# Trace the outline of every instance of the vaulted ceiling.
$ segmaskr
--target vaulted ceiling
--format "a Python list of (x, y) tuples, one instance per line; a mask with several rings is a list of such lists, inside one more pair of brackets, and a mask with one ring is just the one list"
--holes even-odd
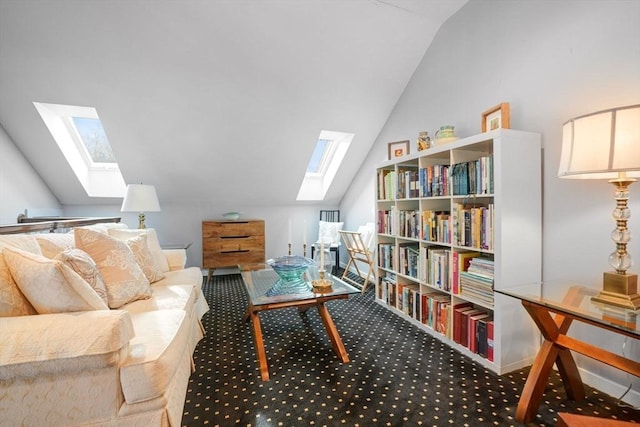
[(292, 205), (321, 129), (355, 133), (355, 138), (324, 202), (337, 205), (442, 23), (465, 4), (466, 0), (191, 0), (176, 1), (124, 0), (0, 0), (0, 124), (63, 205), (113, 203), (113, 199), (98, 201), (87, 197), (32, 104), (38, 102), (96, 107), (127, 183), (155, 183), (161, 201), (224, 201), (246, 205)]

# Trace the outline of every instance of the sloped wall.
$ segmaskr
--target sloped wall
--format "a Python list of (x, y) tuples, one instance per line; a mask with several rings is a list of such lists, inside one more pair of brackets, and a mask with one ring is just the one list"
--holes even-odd
[(51, 215), (61, 215), (62, 208), (47, 186), (20, 152), (2, 126), (0, 126), (0, 175), (0, 224), (11, 224), (16, 223), (18, 215), (28, 209), (28, 216)]

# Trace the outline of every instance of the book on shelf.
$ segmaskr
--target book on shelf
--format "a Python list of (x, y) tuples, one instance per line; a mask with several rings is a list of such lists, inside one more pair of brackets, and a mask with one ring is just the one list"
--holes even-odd
[(468, 302), (465, 302), (454, 305), (453, 312), (453, 325), (454, 323), (452, 338), (456, 343), (461, 344), (461, 326), (462, 312), (473, 309), (472, 303)]
[(425, 168), (419, 168), (419, 197), (433, 197), (449, 195), (450, 194), (449, 175), (449, 165), (432, 165)]
[(478, 324), (480, 320), (488, 318), (490, 314), (486, 312), (482, 312), (475, 315), (469, 316), (468, 321), (469, 322), (468, 327), (469, 330), (468, 345), (469, 350), (474, 353), (478, 353), (478, 334), (477, 336), (478, 328)]
[(494, 361), (494, 322), (495, 321), (491, 320), (487, 322), (487, 359), (490, 361)]
[(427, 249), (427, 256), (428, 268), (427, 272), (428, 282), (431, 286), (446, 291), (450, 291), (449, 268), (449, 249), (446, 249), (435, 247)]
[(404, 243), (399, 245), (399, 267), (400, 273), (417, 279), (419, 275), (419, 267), (420, 251), (419, 244), (415, 243)]
[(481, 357), (488, 358), (488, 342), (487, 327), (488, 323), (493, 319), (489, 316), (490, 317), (484, 318), (479, 320), (477, 326), (477, 352)]
[(479, 314), (485, 312), (484, 310), (473, 307), (471, 309), (462, 311), (460, 318), (460, 344), (463, 346), (468, 348), (469, 344), (469, 337), (470, 333), (469, 328), (469, 316)]
[(446, 211), (428, 210), (421, 211), (421, 219), (422, 225), (419, 237), (423, 240), (432, 242), (447, 243), (451, 243), (451, 227), (450, 212)]

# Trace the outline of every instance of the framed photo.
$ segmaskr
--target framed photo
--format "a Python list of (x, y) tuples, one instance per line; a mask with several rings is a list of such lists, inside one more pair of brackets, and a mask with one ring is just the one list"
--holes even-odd
[(502, 103), (482, 113), (482, 123), (481, 128), (482, 132), (490, 131), (499, 128), (503, 128), (507, 129), (510, 128), (510, 124), (509, 103)]
[(388, 143), (388, 158), (389, 160), (407, 155), (409, 154), (410, 140), (403, 140), (405, 141), (400, 141)]

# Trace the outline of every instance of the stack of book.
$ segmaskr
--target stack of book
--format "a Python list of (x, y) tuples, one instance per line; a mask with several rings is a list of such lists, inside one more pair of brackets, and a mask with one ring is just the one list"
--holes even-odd
[(494, 297), (493, 291), (494, 275), (494, 263), (493, 259), (486, 257), (477, 257), (471, 259), (469, 266), (467, 271), (459, 272), (460, 278), (460, 295), (468, 297), (493, 307)]

